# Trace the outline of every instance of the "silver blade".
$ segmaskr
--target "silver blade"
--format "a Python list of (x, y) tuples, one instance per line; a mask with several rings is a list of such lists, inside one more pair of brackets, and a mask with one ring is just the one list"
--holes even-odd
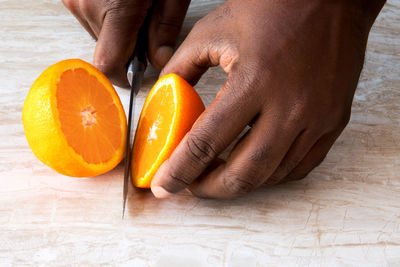
[(140, 90), (144, 72), (146, 67), (146, 61), (141, 59), (135, 55), (128, 65), (127, 77), (131, 87), (130, 98), (128, 112), (128, 124), (126, 144), (125, 165), (124, 173), (123, 196), (123, 204), (122, 219), (124, 216), (125, 210), (128, 191), (129, 185), (129, 178), (130, 174), (132, 145), (134, 138), (134, 134), (131, 134), (132, 130), (132, 120), (134, 120), (135, 102), (137, 94)]

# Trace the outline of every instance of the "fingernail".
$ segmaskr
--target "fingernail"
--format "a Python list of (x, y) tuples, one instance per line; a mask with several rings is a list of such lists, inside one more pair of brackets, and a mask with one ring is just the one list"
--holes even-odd
[(173, 48), (169, 46), (161, 46), (157, 49), (155, 57), (158, 62), (159, 63), (161, 68), (164, 67), (172, 56), (173, 54)]
[(172, 194), (170, 193), (160, 186), (154, 186), (156, 187), (152, 187), (151, 190), (155, 197), (158, 198), (167, 198), (171, 196)]
[(165, 178), (166, 164), (168, 162), (164, 162), (159, 168), (153, 178), (151, 184), (151, 189), (153, 193), (156, 198), (166, 198), (172, 195), (172, 194), (162, 187), (162, 180), (164, 176)]

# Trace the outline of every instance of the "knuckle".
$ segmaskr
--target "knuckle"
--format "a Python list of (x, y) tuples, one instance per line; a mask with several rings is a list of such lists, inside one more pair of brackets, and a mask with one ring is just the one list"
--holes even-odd
[(265, 162), (268, 157), (269, 157), (271, 150), (271, 149), (270, 145), (263, 143), (252, 152), (249, 157), (252, 162), (256, 163)]
[(213, 145), (211, 141), (210, 142), (211, 138), (200, 137), (194, 134), (189, 134), (187, 140), (186, 144), (187, 146), (187, 150), (191, 159), (203, 165), (208, 165), (208, 163), (212, 161), (217, 155), (217, 152)]
[(314, 114), (310, 114), (311, 113), (308, 109), (310, 108), (307, 105), (307, 101), (302, 98), (304, 97), (300, 95), (296, 95), (294, 100), (290, 102), (289, 109), (285, 115), (287, 117), (286, 122), (287, 120), (287, 125), (293, 124), (293, 122), (294, 122), (300, 126), (298, 127), (304, 127), (306, 120), (304, 117), (308, 115), (309, 113), (312, 118)]
[(237, 68), (238, 64), (239, 54), (238, 48), (234, 45), (227, 43), (229, 44), (225, 44), (225, 46), (219, 60), (220, 65), (225, 72), (229, 73), (232, 69)]
[(229, 196), (234, 197), (238, 197), (246, 194), (250, 192), (258, 186), (260, 179), (260, 175), (256, 169), (247, 169), (247, 175), (244, 176), (240, 175), (240, 172), (230, 172), (226, 174), (223, 178), (223, 189)]

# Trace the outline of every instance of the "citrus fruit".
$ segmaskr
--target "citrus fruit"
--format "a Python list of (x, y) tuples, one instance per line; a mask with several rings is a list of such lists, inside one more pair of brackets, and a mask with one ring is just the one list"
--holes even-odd
[(113, 86), (103, 74), (93, 66), (79, 59), (70, 59), (56, 63), (45, 70), (34, 82), (28, 94), (23, 107), (22, 118), (26, 137), (33, 152), (39, 160), (61, 174), (78, 177), (87, 177), (102, 174), (114, 168), (123, 158), (126, 139), (126, 117), (120, 100)]
[(132, 182), (136, 187), (149, 188), (153, 177), (160, 166), (171, 154), (180, 141), (191, 128), (193, 124), (204, 109), (204, 105), (201, 99), (194, 89), (182, 78), (174, 74), (168, 74), (159, 79), (149, 93), (146, 99), (141, 113), (136, 131), (132, 154), (131, 169)]

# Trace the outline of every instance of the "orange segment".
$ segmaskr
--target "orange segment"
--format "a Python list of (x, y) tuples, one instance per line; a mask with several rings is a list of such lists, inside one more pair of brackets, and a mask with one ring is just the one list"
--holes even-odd
[(120, 100), (109, 80), (98, 70), (90, 64), (78, 59), (72, 59), (59, 62), (45, 70), (33, 84), (25, 101), (23, 111), (23, 120), (26, 137), (33, 152), (40, 160), (55, 170), (65, 175), (81, 177), (98, 175), (115, 167), (121, 160), (124, 154), (124, 148), (126, 136), (126, 117)]
[(132, 181), (135, 186), (145, 188), (149, 188), (154, 175), (162, 163), (168, 158), (184, 136), (191, 128), (193, 124), (204, 109), (204, 105), (195, 90), (182, 78), (174, 74), (169, 74), (160, 78), (154, 86), (147, 97), (140, 116), (134, 142), (132, 162)]

